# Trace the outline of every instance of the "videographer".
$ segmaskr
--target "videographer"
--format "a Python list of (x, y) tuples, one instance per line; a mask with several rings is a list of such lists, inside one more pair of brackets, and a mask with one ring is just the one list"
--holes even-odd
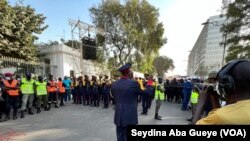
[[(248, 60), (233, 60), (226, 65), (221, 69), (217, 75), (217, 79), (218, 83), (217, 87), (218, 93), (220, 95), (210, 95), (211, 101), (214, 109), (217, 105), (217, 109), (215, 109), (210, 112), (209, 112), (208, 116), (199, 120), (196, 124), (200, 125), (225, 124), (250, 124), (250, 110), (249, 112), (250, 104), (250, 68), (250, 61)], [(219, 102), (219, 98), (225, 100), (227, 105), (220, 108)], [(195, 121), (194, 119), (193, 122)]]
[(220, 104), (218, 100), (214, 100), (217, 99), (218, 99), (218, 94), (216, 90), (216, 86), (217, 72), (210, 72), (208, 76), (208, 84), (203, 84), (203, 86), (201, 87), (196, 87), (198, 91), (199, 95), (199, 98), (198, 103), (194, 112), (193, 118), (192, 120), (192, 124), (196, 124), (196, 123), (199, 119), (203, 117), (203, 116), (205, 112), (205, 116), (207, 116), (209, 112), (213, 109), (214, 109), (218, 108)]

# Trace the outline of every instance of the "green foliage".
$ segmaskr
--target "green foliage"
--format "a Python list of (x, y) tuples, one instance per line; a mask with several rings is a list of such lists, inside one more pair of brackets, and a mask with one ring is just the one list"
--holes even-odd
[[(145, 72), (153, 69), (152, 62), (153, 62), (150, 57), (158, 54), (158, 50), (166, 43), (166, 39), (163, 38), (164, 29), (163, 24), (158, 21), (159, 14), (158, 9), (152, 6), (145, 0), (129, 0), (122, 2), (118, 0), (106, 0), (96, 7), (92, 7), (90, 10), (95, 25), (100, 28), (105, 29), (106, 33), (105, 41), (106, 45), (104, 48), (107, 56), (111, 51), (113, 57), (109, 59), (110, 66), (117, 67), (122, 65), (128, 62), (133, 62), (133, 66), (139, 71)], [(99, 42), (104, 42), (104, 39)]]
[(79, 45), (80, 45), (79, 41), (75, 40), (69, 40), (65, 42), (64, 43), (64, 44), (70, 47), (77, 49), (79, 49)]
[(226, 12), (227, 21), (228, 21), (221, 29), (228, 38), (226, 42), (229, 46), (228, 53), (228, 57), (227, 55), (226, 59), (227, 62), (234, 59), (240, 58), (244, 58), (249, 59), (250, 57), (250, 1), (248, 0), (236, 0), (233, 2), (228, 1), (230, 0), (225, 0), (223, 2), (224, 4), (224, 8)]
[(156, 56), (153, 62), (153, 64), (157, 72), (158, 76), (164, 76), (164, 72), (165, 74), (169, 69), (173, 69), (174, 67), (173, 60), (169, 58), (166, 56), (158, 56), (157, 58)]
[(42, 14), (36, 14), (34, 9), (29, 6), (25, 6), (18, 4), (14, 6), (10, 6), (7, 2), (6, 0), (0, 0), (0, 51), (0, 55), (10, 56), (12, 57), (19, 58), (27, 60), (35, 60), (37, 57), (37, 49), (34, 44), (34, 41), (38, 39), (37, 34), (41, 34), (43, 30), (44, 30), (48, 27), (47, 26), (43, 26), (45, 18)]
[(40, 48), (49, 47), (53, 45), (59, 45), (59, 42), (57, 41), (52, 41), (50, 40), (46, 43), (43, 42), (37, 43), (34, 45), (38, 48)]

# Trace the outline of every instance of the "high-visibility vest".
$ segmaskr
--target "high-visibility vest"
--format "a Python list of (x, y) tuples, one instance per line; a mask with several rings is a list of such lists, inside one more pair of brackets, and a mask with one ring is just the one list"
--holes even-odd
[(65, 87), (63, 87), (63, 82), (62, 81), (58, 81), (58, 91), (61, 93), (65, 93)]
[(158, 85), (156, 85), (155, 92), (155, 99), (158, 100), (164, 100), (165, 96), (164, 92), (160, 92), (162, 91), (158, 90), (157, 86), (158, 87), (158, 86), (162, 87), (159, 83)]
[(196, 92), (192, 92), (191, 97), (191, 103), (193, 104), (197, 104), (198, 102), (199, 94)]
[(36, 89), (36, 93), (38, 96), (41, 95), (47, 95), (47, 86), (46, 88), (47, 84), (46, 82), (40, 83), (38, 80), (36, 83), (35, 81)]
[[(5, 80), (4, 83), (5, 87), (15, 88), (18, 82), (17, 80), (12, 80), (11, 84), (7, 81), (9, 80)], [(13, 90), (7, 90), (5, 91), (9, 94), (7, 95), (13, 96), (17, 96), (20, 94), (18, 92), (20, 91), (17, 89)]]
[(144, 88), (142, 80), (137, 80), (139, 84), (141, 90), (142, 90), (146, 89)]
[(21, 81), (22, 85), (21, 83), (21, 90), (22, 94), (34, 94), (34, 81), (32, 78), (29, 82), (26, 78), (23, 78)]
[(57, 85), (55, 81), (49, 81), (49, 84), (51, 85), (47, 86), (47, 89), (49, 93), (54, 92), (56, 92), (57, 88), (56, 90), (57, 86)]

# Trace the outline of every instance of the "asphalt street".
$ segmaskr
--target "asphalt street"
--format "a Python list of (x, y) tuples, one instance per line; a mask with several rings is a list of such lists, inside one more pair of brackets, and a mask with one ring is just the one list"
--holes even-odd
[[(0, 141), (13, 141), (11, 140), (20, 141), (116, 141), (116, 133), (115, 126), (113, 120), (114, 115), (114, 111), (112, 106), (108, 109), (104, 109), (101, 107), (94, 107), (71, 104), (67, 103), (66, 106), (57, 109), (53, 108), (49, 111), (43, 111), (39, 114), (32, 115), (28, 115), (23, 119), (12, 120), (5, 122), (0, 122)], [(148, 115), (141, 115), (141, 102), (138, 106), (138, 110), (139, 124), (149, 124), (186, 125), (189, 123), (185, 120), (191, 116), (191, 111), (181, 111), (181, 104), (172, 103), (166, 102), (163, 103), (159, 114), (163, 117), (161, 121), (154, 119), (155, 101), (153, 101), (152, 107), (149, 111)]]

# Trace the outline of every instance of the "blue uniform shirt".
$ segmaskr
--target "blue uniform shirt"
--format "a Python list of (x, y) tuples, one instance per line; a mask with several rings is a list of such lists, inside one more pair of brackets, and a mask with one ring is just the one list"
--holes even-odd
[(116, 103), (115, 107), (115, 111), (114, 122), (116, 125), (117, 126), (125, 127), (128, 125), (133, 125), (138, 124), (137, 104), (137, 97), (139, 93), (140, 89), (139, 84), (134, 80), (126, 78), (120, 78), (122, 79), (118, 80), (112, 84), (111, 88), (111, 92), (114, 97)]
[(70, 79), (66, 79), (66, 81), (64, 78), (63, 83), (67, 86), (64, 88), (69, 89), (70, 89), (71, 83), (72, 83)]

